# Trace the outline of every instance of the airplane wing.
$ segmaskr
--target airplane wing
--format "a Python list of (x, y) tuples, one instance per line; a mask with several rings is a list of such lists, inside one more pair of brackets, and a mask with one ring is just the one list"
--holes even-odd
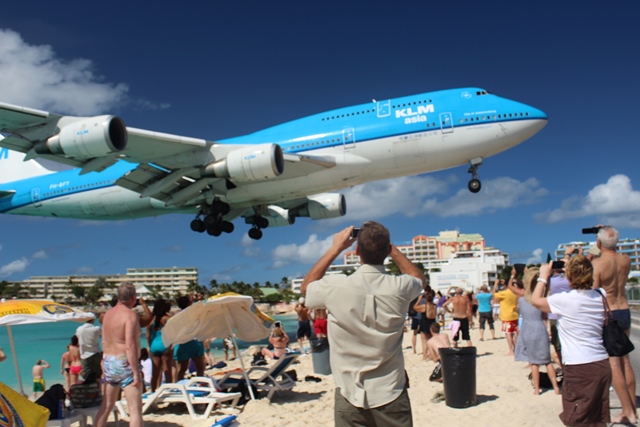
[(0, 146), (27, 154), (25, 159), (43, 158), (83, 169), (80, 173), (100, 172), (119, 161), (126, 161), (139, 164), (137, 168), (117, 180), (116, 184), (139, 193), (143, 197), (153, 197), (164, 201), (169, 206), (181, 206), (200, 202), (205, 189), (212, 195), (224, 195), (229, 188), (233, 188), (248, 182), (294, 178), (335, 166), (336, 160), (330, 156), (315, 156), (291, 154), (283, 155), (279, 146), (271, 143), (239, 145), (231, 144), (222, 144), (207, 140), (126, 127), (120, 118), (109, 115), (90, 117), (63, 116), (0, 102), (0, 132), (8, 135), (0, 141)]

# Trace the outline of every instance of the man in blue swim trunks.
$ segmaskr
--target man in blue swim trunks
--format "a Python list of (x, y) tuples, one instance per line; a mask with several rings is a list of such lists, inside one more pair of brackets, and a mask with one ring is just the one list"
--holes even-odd
[[(601, 256), (593, 260), (594, 278), (594, 288), (601, 288), (605, 290), (608, 304), (614, 316), (629, 335), (630, 331), (630, 315), (629, 306), (625, 291), (627, 281), (631, 266), (630, 257), (616, 252), (619, 235), (615, 228), (608, 226), (602, 226), (599, 230), (596, 243), (601, 252)], [(636, 389), (636, 380), (628, 355), (620, 357), (609, 357), (612, 374), (612, 384), (622, 406), (622, 412), (616, 416), (611, 416), (612, 423), (625, 423), (636, 424), (637, 420), (635, 403)], [(572, 252), (568, 250), (568, 257)]]
[(104, 427), (109, 414), (113, 409), (118, 397), (119, 389), (123, 390), (127, 401), (130, 420), (129, 425), (133, 427), (139, 427), (143, 425), (142, 414), (142, 382), (138, 359), (140, 352), (140, 337), (141, 331), (137, 313), (132, 310), (136, 303), (137, 294), (134, 285), (130, 283), (122, 283), (118, 288), (117, 294), (118, 302), (115, 306), (107, 311), (103, 319), (102, 335), (103, 339), (103, 368), (106, 387), (101, 407), (97, 415), (95, 425), (99, 427)]

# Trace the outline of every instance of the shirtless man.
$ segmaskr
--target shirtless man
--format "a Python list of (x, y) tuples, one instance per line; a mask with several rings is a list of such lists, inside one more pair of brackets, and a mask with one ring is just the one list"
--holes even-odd
[(43, 376), (43, 370), (51, 366), (44, 360), (37, 360), (36, 365), (34, 365), (32, 369), (33, 385), (33, 399), (36, 399), (38, 397), (38, 393), (42, 393), (46, 390), (45, 383)]
[[(439, 348), (447, 348), (451, 347), (449, 337), (445, 334), (440, 334), (440, 326), (438, 322), (435, 322), (430, 325), (430, 333), (431, 337), (427, 342), (428, 352), (431, 358), (436, 364), (436, 365), (430, 379), (431, 381), (442, 382), (441, 361), (439, 354)], [(431, 378), (435, 378), (432, 381)]]
[(295, 310), (298, 316), (298, 323), (297, 338), (299, 346), (301, 352), (303, 352), (304, 348), (303, 344), (305, 336), (309, 340), (311, 337), (310, 310), (306, 306), (304, 297), (300, 297), (298, 303), (295, 308)]
[(431, 324), (430, 328), (431, 338), (427, 342), (428, 348), (431, 358), (435, 362), (440, 362), (439, 349), (442, 348), (450, 348), (451, 346), (449, 338), (446, 334), (440, 334), (440, 325), (436, 322)]
[[(601, 256), (592, 260), (594, 271), (594, 288), (602, 288), (606, 291), (607, 301), (615, 319), (619, 322), (627, 334), (630, 335), (630, 314), (628, 301), (625, 292), (625, 288), (631, 265), (629, 257), (616, 252), (619, 234), (616, 229), (608, 226), (600, 227), (597, 237), (597, 247), (601, 252)], [(636, 379), (628, 355), (621, 357), (609, 357), (612, 373), (612, 384), (622, 406), (622, 412), (616, 417), (611, 418), (612, 423), (628, 422), (635, 425), (637, 419), (635, 401)], [(566, 255), (571, 256), (570, 249)]]
[(460, 322), (460, 328), (453, 338), (454, 342), (454, 347), (458, 347), (459, 334), (462, 333), (462, 339), (467, 341), (467, 346), (471, 348), (472, 344), (469, 332), (469, 319), (471, 312), (471, 306), (469, 298), (463, 294), (463, 289), (458, 287), (456, 290), (456, 295), (450, 300), (453, 307), (451, 311), (453, 314), (453, 320), (456, 320)]
[(128, 405), (130, 421), (130, 426), (139, 427), (143, 425), (142, 414), (142, 381), (138, 361), (140, 350), (140, 336), (141, 332), (137, 313), (133, 309), (136, 303), (136, 291), (134, 285), (130, 283), (122, 283), (117, 290), (118, 303), (105, 313), (102, 333), (103, 341), (103, 366), (106, 388), (101, 407), (98, 413), (95, 425), (99, 427), (104, 427), (118, 397), (120, 389), (124, 390)]

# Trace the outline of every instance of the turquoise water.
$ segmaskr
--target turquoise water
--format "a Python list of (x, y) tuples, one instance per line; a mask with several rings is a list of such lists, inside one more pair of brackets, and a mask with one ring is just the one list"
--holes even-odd
[[(31, 370), (38, 359), (45, 359), (52, 367), (44, 370), (44, 376), (47, 388), (56, 383), (64, 384), (64, 378), (60, 373), (60, 363), (61, 357), (80, 323), (72, 322), (60, 322), (58, 323), (46, 323), (31, 325), (18, 325), (11, 328), (15, 343), (16, 355), (18, 362), (24, 391), (30, 394), (32, 390), (32, 383)], [(0, 381), (17, 390), (19, 389), (14, 363), (6, 327), (0, 327), (0, 345), (7, 355), (7, 359), (0, 363)], [(285, 330), (290, 337), (291, 343), (295, 343), (295, 336), (297, 329), (297, 316), (272, 316), (277, 320), (281, 321)], [(224, 361), (221, 338), (211, 342), (212, 353), (217, 361)], [(261, 341), (248, 343), (238, 340), (239, 349), (243, 350), (254, 344), (267, 344), (267, 339)], [(141, 337), (141, 347), (147, 347), (145, 331), (143, 330)]]

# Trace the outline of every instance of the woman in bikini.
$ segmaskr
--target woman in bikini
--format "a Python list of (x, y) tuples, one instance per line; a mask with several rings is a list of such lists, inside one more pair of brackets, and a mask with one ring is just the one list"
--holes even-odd
[(173, 346), (165, 347), (162, 341), (162, 329), (171, 316), (170, 312), (171, 308), (170, 302), (164, 299), (160, 298), (155, 301), (153, 312), (153, 321), (147, 328), (147, 339), (152, 362), (152, 367), (151, 390), (155, 391), (162, 383), (163, 372), (164, 378), (167, 383), (173, 382)]
[(70, 388), (70, 378), (69, 369), (71, 361), (70, 352), (69, 353), (70, 344), (65, 348), (68, 348), (66, 352), (62, 354), (60, 364), (60, 369), (61, 369), (60, 373), (64, 376), (65, 380), (65, 390), (68, 392)]
[(274, 327), (269, 337), (269, 341), (273, 346), (273, 352), (267, 348), (262, 348), (262, 354), (271, 358), (275, 360), (278, 359), (287, 353), (287, 345), (289, 341), (289, 338), (280, 324)]
[(71, 343), (69, 346), (69, 354), (70, 358), (69, 373), (69, 388), (73, 385), (79, 383), (79, 376), (82, 370), (81, 359), (80, 354), (78, 337), (74, 335), (71, 339)]

